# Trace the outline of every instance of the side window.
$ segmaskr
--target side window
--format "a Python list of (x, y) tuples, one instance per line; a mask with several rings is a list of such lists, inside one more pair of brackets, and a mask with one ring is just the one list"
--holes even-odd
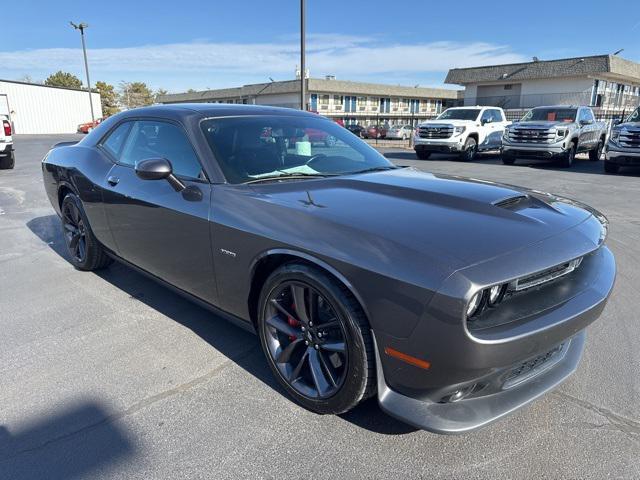
[(494, 110), (491, 110), (493, 118), (493, 122), (503, 122), (504, 120), (503, 115), (501, 111), (496, 109), (492, 109)]
[(485, 110), (482, 114), (481, 118), (481, 122), (489, 121), (493, 121), (492, 111), (490, 110)]
[(588, 120), (590, 120), (593, 122), (595, 122), (595, 118), (591, 109), (584, 109), (585, 114), (585, 118)]
[(131, 122), (126, 122), (118, 126), (115, 130), (114, 130), (101, 142), (101, 146), (111, 154), (115, 158), (119, 161), (119, 156), (120, 154), (128, 133), (131, 126)]
[(135, 166), (136, 162), (151, 158), (164, 158), (170, 161), (175, 175), (195, 179), (204, 179), (204, 173), (195, 153), (186, 135), (180, 128), (173, 124), (161, 121), (147, 120), (134, 122), (129, 137), (125, 144), (120, 157), (120, 163), (131, 166)]

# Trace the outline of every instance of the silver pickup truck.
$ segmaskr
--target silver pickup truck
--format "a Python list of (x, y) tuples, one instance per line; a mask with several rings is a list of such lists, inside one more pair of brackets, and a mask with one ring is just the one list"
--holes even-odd
[(607, 173), (618, 173), (621, 166), (640, 166), (640, 107), (639, 107), (621, 123), (614, 126), (611, 131), (605, 150), (605, 157), (604, 168)]
[(589, 107), (574, 106), (550, 106), (533, 108), (526, 113), (521, 121), (513, 124), (505, 130), (502, 141), (502, 155), (503, 163), (510, 165), (514, 163), (517, 158), (533, 158), (559, 160), (561, 166), (569, 168), (572, 164), (576, 153), (588, 152), (590, 160), (595, 161), (599, 160), (605, 144), (607, 129), (607, 125), (603, 122), (597, 122), (592, 111)]

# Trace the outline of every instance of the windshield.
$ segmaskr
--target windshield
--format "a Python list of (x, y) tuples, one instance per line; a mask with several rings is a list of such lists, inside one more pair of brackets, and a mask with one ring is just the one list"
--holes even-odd
[(632, 114), (627, 117), (626, 122), (640, 122), (640, 107), (638, 107)]
[(577, 112), (577, 109), (569, 108), (555, 108), (535, 108), (527, 112), (521, 121), (541, 121), (564, 122), (570, 123), (575, 121)]
[(480, 112), (480, 109), (449, 109), (445, 111), (438, 117), (437, 116), (437, 120), (469, 120), (471, 121), (476, 120)]
[(324, 176), (355, 173), (373, 169), (394, 168), (393, 164), (371, 147), (348, 131), (335, 123), (321, 117), (260, 115), (254, 116), (230, 117), (204, 120), (201, 124), (205, 136), (228, 182), (236, 184), (263, 179), (287, 176)]

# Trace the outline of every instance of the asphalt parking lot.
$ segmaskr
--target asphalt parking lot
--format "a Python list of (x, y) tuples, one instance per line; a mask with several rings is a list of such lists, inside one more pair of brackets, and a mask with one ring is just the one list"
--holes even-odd
[(17, 136), (15, 170), (0, 172), (0, 477), (9, 479), (62, 478), (455, 478), (640, 478), (640, 331), (638, 319), (640, 275), (640, 171), (624, 171), (621, 176), (603, 175), (601, 164), (579, 159), (572, 169), (564, 170), (543, 164), (502, 165), (496, 155), (482, 155), (469, 165), (437, 155), (430, 161), (417, 161), (411, 151), (391, 147), (383, 152), (397, 163), (435, 172), (463, 175), (546, 190), (583, 201), (601, 210), (611, 221), (608, 243), (618, 259), (618, 278), (614, 293), (602, 317), (590, 327), (585, 355), (578, 372), (557, 390), (505, 420), (466, 436), (441, 436), (415, 430), (384, 415), (372, 400), (343, 416), (319, 416), (299, 408), (287, 398), (271, 376), (256, 338), (117, 263), (99, 274), (76, 272), (67, 261), (60, 226), (41, 185), (40, 161), (51, 144), (78, 136)]

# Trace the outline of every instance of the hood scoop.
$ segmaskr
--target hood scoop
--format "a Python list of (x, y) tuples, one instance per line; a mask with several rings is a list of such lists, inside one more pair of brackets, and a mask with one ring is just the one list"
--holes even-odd
[(497, 207), (502, 208), (509, 210), (519, 210), (525, 208), (530, 207), (532, 203), (530, 195), (522, 194), (508, 197), (492, 202), (493, 205)]

